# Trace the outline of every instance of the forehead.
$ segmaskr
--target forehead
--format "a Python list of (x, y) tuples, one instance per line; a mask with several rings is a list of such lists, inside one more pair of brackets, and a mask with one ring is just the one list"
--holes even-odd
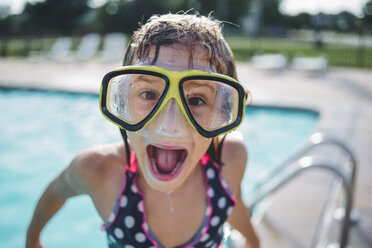
[(189, 70), (200, 70), (210, 72), (214, 72), (215, 68), (210, 64), (210, 60), (208, 54), (205, 50), (200, 47), (193, 48), (192, 53), (186, 47), (174, 45), (172, 46), (164, 46), (160, 47), (156, 60), (154, 64), (152, 64), (154, 60), (155, 56), (155, 49), (151, 49), (148, 57), (143, 58), (139, 60), (136, 64), (141, 65), (154, 65), (170, 70), (182, 71)]

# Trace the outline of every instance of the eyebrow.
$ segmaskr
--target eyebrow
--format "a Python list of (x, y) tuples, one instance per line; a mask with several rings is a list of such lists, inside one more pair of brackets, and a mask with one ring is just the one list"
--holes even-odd
[[(165, 81), (164, 80), (158, 77), (150, 75), (138, 75), (136, 80), (140, 80), (144, 82), (150, 84), (157, 83), (158, 83), (158, 84), (163, 82), (161, 81)], [(158, 80), (153, 80), (153, 79), (157, 79)]]
[[(214, 91), (216, 90), (215, 88), (208, 84), (195, 82), (192, 86), (195, 87), (205, 87), (209, 88)], [(186, 87), (187, 89), (187, 85), (186, 83)]]

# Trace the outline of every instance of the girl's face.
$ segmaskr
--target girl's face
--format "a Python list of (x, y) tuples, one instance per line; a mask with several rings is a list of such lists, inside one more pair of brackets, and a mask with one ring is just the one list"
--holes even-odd
[[(128, 132), (128, 137), (137, 157), (140, 175), (144, 178), (145, 183), (155, 190), (166, 192), (173, 192), (185, 182), (199, 164), (200, 159), (206, 152), (212, 140), (204, 137), (194, 130), (187, 121), (176, 101), (172, 98), (155, 118), (137, 133)], [(210, 72), (214, 72), (214, 68), (211, 68), (209, 61), (201, 49), (194, 51), (191, 66), (189, 62), (190, 54), (186, 49), (180, 46), (173, 46), (169, 47), (161, 47), (155, 65), (169, 70), (182, 71), (194, 69)], [(149, 65), (153, 59), (154, 55), (150, 53), (150, 56), (139, 61), (134, 65)]]

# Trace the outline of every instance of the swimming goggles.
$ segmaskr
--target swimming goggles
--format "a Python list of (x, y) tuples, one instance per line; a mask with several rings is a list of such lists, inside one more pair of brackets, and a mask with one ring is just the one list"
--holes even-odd
[(196, 70), (180, 71), (171, 71), (155, 66), (126, 66), (115, 70), (111, 71), (104, 76), (101, 87), (100, 98), (100, 108), (104, 116), (115, 124), (124, 129), (130, 131), (138, 131), (153, 120), (172, 98), (175, 100), (186, 118), (193, 128), (203, 136), (209, 138), (224, 134), (237, 128), (243, 120), (245, 107), (245, 102), (248, 95), (240, 83), (234, 79), (225, 75)]

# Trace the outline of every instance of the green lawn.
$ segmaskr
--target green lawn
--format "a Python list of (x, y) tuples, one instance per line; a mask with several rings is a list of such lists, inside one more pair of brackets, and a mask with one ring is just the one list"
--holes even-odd
[[(323, 56), (327, 58), (330, 66), (357, 67), (368, 68), (372, 68), (372, 48), (364, 48), (362, 49), (355, 47), (343, 45), (329, 44), (324, 45), (321, 49), (315, 47), (313, 43), (309, 42), (302, 42), (284, 38), (256, 38), (241, 36), (227, 36), (227, 42), (231, 45), (236, 61), (249, 61), (252, 56), (256, 54), (277, 53), (284, 54), (290, 60), (296, 56), (304, 56), (308, 57)], [(27, 37), (11, 38), (0, 38), (0, 47), (1, 55), (12, 56), (25, 56), (33, 51), (47, 51), (51, 48), (57, 37), (44, 37), (43, 39), (35, 37), (31, 38)], [(74, 50), (78, 47), (81, 37), (77, 36), (73, 38), (72, 50)]]
[(361, 49), (356, 47), (343, 45), (329, 44), (324, 45), (321, 49), (315, 47), (313, 43), (307, 42), (294, 41), (289, 39), (279, 38), (254, 38), (233, 36), (235, 37), (227, 37), (227, 41), (230, 45), (237, 61), (248, 61), (254, 54), (277, 53), (284, 54), (290, 60), (296, 56), (303, 56), (308, 57), (323, 56), (327, 58), (331, 66), (359, 67), (372, 68), (372, 48), (365, 48)]

